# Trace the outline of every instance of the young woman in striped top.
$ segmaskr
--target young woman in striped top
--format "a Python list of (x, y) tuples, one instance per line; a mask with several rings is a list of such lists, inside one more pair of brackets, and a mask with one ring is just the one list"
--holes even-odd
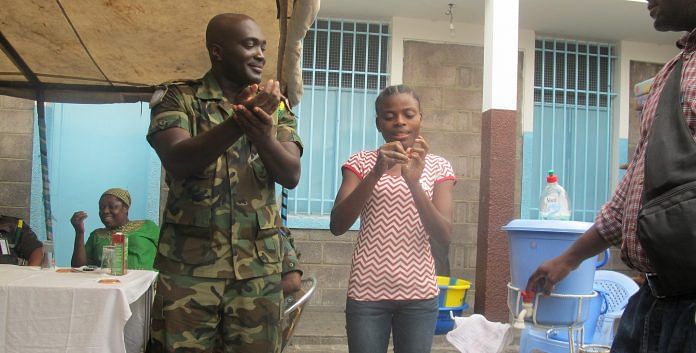
[(386, 87), (376, 99), (376, 124), (386, 143), (374, 151), (363, 151), (353, 154), (342, 167), (343, 180), (338, 192), (331, 215), (331, 232), (336, 235), (344, 234), (360, 215), (361, 223), (353, 256), (347, 296), (346, 323), (350, 353), (386, 353), (390, 334), (393, 334), (394, 353), (430, 353), (438, 309), (434, 262), (428, 238), (447, 245), (451, 240), (452, 196), (455, 178), (451, 165), (444, 158), (428, 153), (429, 145), (420, 134), (422, 119), (419, 98), (409, 86), (400, 85)]

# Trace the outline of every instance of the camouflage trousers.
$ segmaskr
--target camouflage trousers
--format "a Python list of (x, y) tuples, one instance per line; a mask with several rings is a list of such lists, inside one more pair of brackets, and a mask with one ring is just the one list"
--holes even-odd
[(157, 291), (153, 305), (151, 335), (152, 339), (148, 352), (187, 353), (192, 352), (261, 353), (280, 353), (281, 342), (280, 331), (280, 322), (282, 295), (280, 283), (281, 275), (278, 274), (244, 280), (204, 278), (170, 274), (160, 272), (157, 285)]

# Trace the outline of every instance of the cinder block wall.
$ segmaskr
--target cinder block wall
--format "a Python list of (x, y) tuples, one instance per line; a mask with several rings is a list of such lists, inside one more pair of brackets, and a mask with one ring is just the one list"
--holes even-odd
[(34, 101), (15, 98), (0, 95), (0, 214), (20, 217), (30, 222), (30, 206), (32, 159), (33, 127)]
[[(404, 46), (404, 83), (414, 87), (421, 97), (422, 108), (424, 116), (423, 135), (430, 144), (432, 153), (439, 155), (450, 161), (457, 177), (457, 183), (454, 190), (453, 239), (450, 249), (451, 275), (475, 283), (476, 265), (476, 244), (478, 215), (481, 153), (481, 117), (483, 86), (483, 47), (410, 41), (405, 41)], [(475, 294), (475, 289), (468, 293), (467, 300), (472, 308)]]

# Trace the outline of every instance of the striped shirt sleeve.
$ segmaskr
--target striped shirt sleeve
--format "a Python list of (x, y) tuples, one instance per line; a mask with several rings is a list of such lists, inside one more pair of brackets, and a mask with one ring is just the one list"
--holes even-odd
[(438, 177), (435, 181), (435, 185), (448, 180), (452, 180), (456, 183), (456, 176), (455, 176), (453, 168), (450, 162), (443, 158), (441, 158), (440, 168), (440, 172)]
[(350, 156), (348, 160), (343, 164), (342, 168), (350, 171), (357, 175), (361, 180), (364, 179), (365, 171), (364, 164), (365, 160), (364, 156), (364, 152), (357, 152)]

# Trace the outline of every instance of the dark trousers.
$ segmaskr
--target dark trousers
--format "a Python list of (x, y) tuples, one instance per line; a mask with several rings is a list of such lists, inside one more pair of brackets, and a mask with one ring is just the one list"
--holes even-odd
[(438, 313), (438, 297), (425, 300), (394, 300), (372, 301), (359, 301), (348, 299), (346, 306), (346, 324), (349, 349), (349, 353), (387, 353), (390, 333), (393, 332), (394, 353), (429, 353), (431, 349), (435, 326)]
[(637, 293), (631, 297), (623, 314), (611, 349), (611, 353), (696, 353), (696, 299), (658, 299), (652, 295), (648, 285), (643, 285)]

